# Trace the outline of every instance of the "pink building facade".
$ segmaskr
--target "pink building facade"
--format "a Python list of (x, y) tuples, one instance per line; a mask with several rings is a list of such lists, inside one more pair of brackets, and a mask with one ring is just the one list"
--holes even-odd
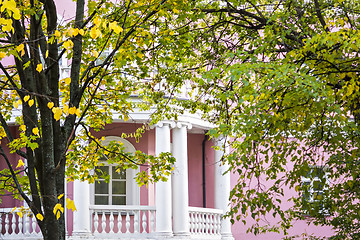
[[(171, 152), (176, 159), (171, 177), (166, 181), (139, 187), (134, 180), (135, 170), (126, 170), (123, 182), (113, 175), (109, 183), (104, 183), (109, 191), (98, 190), (96, 186), (87, 182), (76, 181), (67, 183), (66, 196), (74, 200), (77, 212), (66, 211), (68, 239), (118, 239), (123, 238), (146, 239), (232, 239), (231, 226), (229, 219), (223, 219), (222, 215), (229, 209), (230, 174), (223, 174), (228, 167), (220, 163), (222, 152), (213, 150), (214, 142), (205, 136), (205, 132), (210, 127), (203, 120), (187, 118), (191, 121), (168, 121), (159, 123), (151, 129), (145, 132), (138, 143), (132, 138), (124, 139), (120, 137), (123, 133), (130, 133), (140, 126), (139, 123), (115, 123), (106, 126), (103, 131), (96, 133), (98, 137), (105, 136), (104, 142), (115, 140), (123, 142), (126, 151), (131, 152), (140, 150), (148, 154), (158, 155), (162, 152)], [(20, 218), (15, 211), (10, 213), (12, 208), (24, 205), (19, 200), (13, 200), (11, 196), (4, 196), (1, 203), (2, 215), (2, 239), (42, 239), (33, 216), (24, 216)], [(122, 182), (125, 187), (122, 193), (126, 201), (120, 204), (116, 203), (102, 202), (101, 198), (116, 198), (116, 189), (110, 187)], [(16, 154), (9, 154), (14, 165), (18, 162)], [(6, 148), (7, 141), (2, 141), (2, 146)], [(19, 127), (14, 126), (11, 130), (15, 131)]]
[[(96, 133), (96, 137), (105, 137), (104, 144), (113, 140), (122, 141), (127, 152), (138, 150), (148, 154), (157, 155), (162, 152), (171, 152), (176, 159), (171, 177), (166, 181), (139, 187), (134, 180), (136, 170), (127, 170), (122, 181), (112, 175), (109, 183), (105, 183), (107, 191), (97, 190), (96, 184), (91, 184), (79, 181), (69, 182), (66, 188), (66, 196), (74, 200), (77, 211), (66, 211), (67, 231), (68, 239), (216, 239), (282, 239), (284, 235), (272, 233), (256, 236), (245, 231), (253, 223), (249, 217), (246, 226), (240, 221), (231, 226), (229, 219), (222, 218), (223, 214), (229, 210), (229, 193), (231, 188), (237, 181), (236, 174), (224, 173), (228, 167), (220, 162), (223, 152), (214, 150), (213, 146), (222, 142), (207, 139), (205, 132), (212, 127), (206, 122), (192, 116), (184, 116), (178, 121), (165, 121), (159, 123), (144, 133), (138, 142), (131, 138), (124, 139), (120, 137), (124, 133), (133, 133), (142, 123), (144, 114), (134, 113), (132, 117), (134, 123), (116, 122), (105, 126), (104, 130)], [(14, 212), (10, 214), (11, 208), (22, 206), (22, 202), (14, 199), (10, 196), (3, 196), (1, 206), (2, 218), (1, 216), (2, 239), (41, 239), (41, 235), (33, 216), (25, 216), (21, 218)], [(298, 239), (302, 239), (302, 234), (321, 236), (329, 236), (332, 232), (330, 228), (316, 227), (308, 224), (304, 221), (295, 222), (294, 228), (290, 231), (290, 235), (298, 235)], [(125, 186), (122, 194), (126, 202), (120, 203), (111, 203), (109, 199), (116, 197), (116, 190), (110, 186), (121, 182)], [(12, 164), (17, 165), (18, 157), (14, 154), (9, 154)], [(11, 128), (16, 137), (17, 126)], [(6, 150), (6, 140), (1, 143)], [(294, 194), (293, 190), (288, 190), (287, 194)], [(103, 202), (101, 198), (106, 198), (107, 202)], [(143, 166), (140, 170), (146, 170)]]
[[(163, 152), (171, 152), (176, 159), (171, 177), (165, 182), (159, 182), (146, 186), (138, 187), (133, 178), (136, 174), (136, 170), (129, 170), (121, 177), (115, 177), (108, 183), (103, 183), (103, 188), (97, 190), (95, 184), (78, 181), (66, 183), (66, 196), (74, 200), (77, 211), (66, 211), (67, 233), (69, 239), (198, 239), (202, 240), (219, 239), (229, 240), (282, 239), (284, 235), (278, 234), (269, 234), (256, 236), (245, 232), (249, 226), (244, 226), (240, 221), (231, 226), (229, 218), (222, 218), (223, 214), (229, 210), (229, 194), (232, 186), (236, 185), (237, 179), (236, 174), (226, 173), (227, 165), (220, 162), (223, 152), (214, 150), (213, 146), (222, 142), (220, 138), (218, 141), (207, 139), (205, 132), (212, 128), (211, 124), (193, 115), (180, 116), (179, 121), (168, 121), (160, 122), (144, 133), (139, 142), (131, 138), (125, 139), (121, 138), (122, 133), (131, 133), (149, 119), (149, 113), (134, 112), (131, 116), (132, 122), (122, 122), (115, 119), (113, 124), (105, 126), (104, 130), (96, 133), (97, 137), (105, 136), (105, 141), (117, 140), (123, 142), (127, 151), (132, 152), (140, 150), (148, 154), (157, 155)], [(24, 206), (24, 203), (9, 196), (1, 196), (0, 212), (1, 230), (0, 239), (41, 239), (41, 235), (33, 215), (21, 217), (11, 210), (15, 207)], [(314, 234), (321, 236), (327, 236), (331, 235), (331, 229), (315, 227), (300, 220), (290, 232), (291, 235)], [(66, 19), (73, 16), (72, 12), (66, 11), (73, 2), (68, 0), (59, 5), (58, 12)], [(0, 145), (6, 150), (11, 162), (15, 167), (18, 162), (18, 156), (8, 153), (7, 140), (3, 139)], [(70, 69), (64, 58), (61, 70), (62, 78), (68, 77)], [(16, 137), (18, 126), (13, 125), (10, 129)], [(111, 199), (115, 200), (117, 196), (122, 204), (112, 204)], [(1, 170), (7, 166), (0, 162)], [(115, 185), (123, 186), (117, 189)], [(112, 166), (108, 166), (110, 171)]]

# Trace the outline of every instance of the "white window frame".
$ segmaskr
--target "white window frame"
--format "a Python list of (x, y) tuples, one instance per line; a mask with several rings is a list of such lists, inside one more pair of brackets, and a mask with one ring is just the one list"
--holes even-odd
[[(137, 169), (126, 169), (126, 205), (140, 205), (140, 188), (136, 182), (135, 178), (137, 173), (140, 171), (139, 168)], [(112, 141), (116, 141), (121, 142), (123, 143), (124, 151), (130, 153), (134, 154), (136, 150), (134, 146), (127, 140), (117, 136), (107, 136), (102, 142), (103, 145), (106, 146)], [(91, 204), (95, 206), (95, 182), (91, 187)], [(105, 166), (117, 166), (114, 164), (105, 164)]]

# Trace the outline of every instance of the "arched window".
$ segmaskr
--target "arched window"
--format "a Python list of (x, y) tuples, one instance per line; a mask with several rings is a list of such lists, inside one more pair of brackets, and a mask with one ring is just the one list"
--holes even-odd
[[(117, 171), (119, 167), (115, 165), (106, 164), (103, 166), (99, 166), (98, 168), (107, 173), (110, 178), (107, 183), (104, 178), (101, 178), (93, 184), (93, 204), (98, 205), (139, 205), (139, 187), (136, 183), (135, 179), (136, 173), (140, 170), (128, 169), (121, 169)], [(115, 141), (122, 142), (126, 152), (131, 153), (135, 153), (136, 149), (130, 142), (125, 139), (115, 136), (107, 136), (102, 143), (104, 146), (108, 145), (111, 141)]]

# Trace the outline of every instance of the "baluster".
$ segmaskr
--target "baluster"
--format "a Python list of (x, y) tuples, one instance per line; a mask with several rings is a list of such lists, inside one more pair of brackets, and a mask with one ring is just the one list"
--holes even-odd
[(205, 224), (204, 213), (201, 213), (200, 217), (201, 215), (201, 234), (204, 234), (205, 226)]
[(214, 233), (214, 214), (212, 213), (209, 217), (209, 234), (213, 235)]
[(126, 233), (130, 233), (130, 215), (128, 210), (126, 213), (126, 219), (125, 217), (126, 223), (125, 222), (126, 229)]
[(106, 233), (105, 229), (106, 227), (106, 219), (105, 212), (102, 212), (101, 223), (102, 229), (102, 233)]
[(206, 234), (206, 214), (204, 213), (202, 213), (202, 233), (205, 234)]
[(121, 212), (118, 212), (118, 216), (117, 220), (118, 222), (117, 223), (118, 229), (118, 233), (122, 233), (122, 229), (121, 231), (122, 225), (122, 217)]
[(190, 212), (189, 210), (189, 232), (192, 233), (193, 233), (193, 212)]
[(199, 218), (198, 214), (200, 214), (198, 212), (194, 212), (195, 216), (195, 220), (194, 227), (195, 225), (194, 229), (194, 233), (197, 234), (198, 233), (199, 225)]
[(207, 230), (207, 217), (206, 213), (203, 213), (203, 234), (204, 234), (208, 233), (206, 232)]
[(142, 221), (142, 226), (143, 230), (142, 233), (146, 233), (147, 224), (147, 220), (146, 211), (142, 211), (142, 218), (141, 223)]
[(134, 219), (134, 233), (136, 233), (140, 232), (139, 230), (140, 226), (139, 223), (139, 219), (140, 211), (136, 210), (135, 212)]
[(9, 234), (10, 228), (10, 221), (9, 223), (10, 219), (9, 221), (10, 217), (9, 219), (9, 214), (5, 214), (5, 231), (4, 235), (9, 235), (10, 233)]
[(36, 220), (35, 215), (32, 215), (32, 220), (31, 218), (32, 224), (32, 233), (35, 234), (36, 234), (36, 230), (37, 224)]
[(25, 234), (30, 234), (30, 217), (25, 214), (24, 216), (25, 220)]
[(202, 214), (200, 211), (198, 214), (198, 233), (201, 234), (202, 232)]
[(110, 212), (109, 223), (110, 229), (109, 233), (114, 233), (114, 212), (112, 211)]
[(98, 233), (99, 232), (98, 230), (99, 222), (99, 218), (98, 220), (99, 217), (98, 212), (95, 211), (94, 214), (94, 233)]
[(209, 213), (205, 215), (206, 221), (206, 227), (205, 234), (210, 234), (210, 220), (211, 214)]
[[(16, 214), (15, 213), (11, 213), (12, 218), (11, 223), (12, 223), (11, 226), (12, 230), (12, 234), (16, 235), (14, 234), (16, 234), (15, 229), (16, 231)], [(19, 231), (18, 233), (20, 233), (20, 228)]]
[(156, 211), (152, 211), (152, 210), (149, 212), (150, 216), (150, 224), (149, 233), (151, 232), (155, 232), (155, 223)]
[(218, 232), (218, 214), (215, 214), (214, 217), (214, 234), (216, 234), (217, 236)]
[[(19, 234), (18, 232), (19, 235), (24, 233), (23, 224), (23, 219), (18, 216), (18, 222)], [(15, 216), (15, 214), (13, 214), (13, 218), (16, 219)]]
[(220, 232), (221, 228), (221, 214), (217, 214), (217, 234), (221, 235), (220, 234), (221, 230)]

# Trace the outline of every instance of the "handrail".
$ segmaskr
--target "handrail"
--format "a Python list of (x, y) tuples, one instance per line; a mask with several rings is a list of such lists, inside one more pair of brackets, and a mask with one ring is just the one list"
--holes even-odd
[(189, 208), (189, 212), (194, 212), (192, 211), (207, 213), (222, 214), (223, 214), (223, 210), (219, 209), (212, 208), (208, 208), (194, 207), (190, 207), (189, 205), (188, 210)]
[(155, 206), (137, 205), (90, 205), (90, 210), (127, 210), (131, 211), (132, 210), (156, 210), (156, 208)]

